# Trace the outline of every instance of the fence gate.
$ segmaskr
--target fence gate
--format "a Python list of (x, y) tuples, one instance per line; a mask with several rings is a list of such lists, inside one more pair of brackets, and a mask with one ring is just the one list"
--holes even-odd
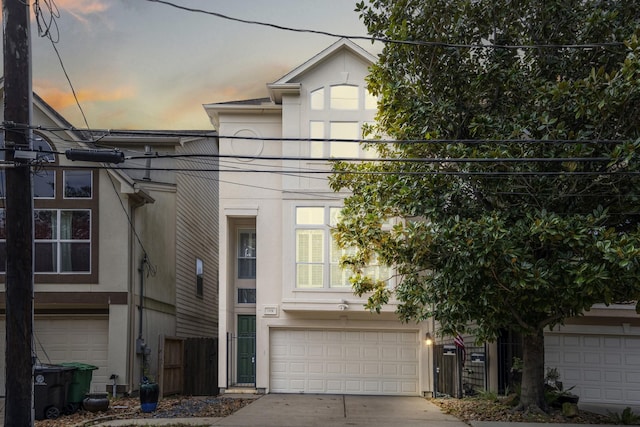
[(161, 336), (159, 343), (159, 377), (158, 381), (162, 397), (177, 394), (200, 396), (210, 396), (219, 394), (218, 381), (218, 338), (184, 338)]
[[(434, 346), (436, 389), (436, 396), (442, 396), (461, 397), (471, 395), (486, 389), (487, 364), (485, 347), (466, 347), (464, 352), (450, 344)], [(464, 363), (461, 362), (464, 356)]]
[(161, 396), (164, 396), (183, 393), (184, 373), (184, 367), (183, 363), (184, 357), (184, 338), (160, 336), (158, 356), (158, 364), (159, 378), (158, 380)]
[(218, 379), (218, 338), (187, 338), (184, 344), (184, 390), (182, 394), (198, 396), (210, 396), (219, 394)]

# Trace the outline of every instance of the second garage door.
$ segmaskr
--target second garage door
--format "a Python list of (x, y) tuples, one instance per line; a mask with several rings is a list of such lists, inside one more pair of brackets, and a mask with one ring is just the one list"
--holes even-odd
[(573, 392), (580, 396), (580, 403), (611, 404), (637, 406), (640, 399), (640, 337), (636, 336), (569, 334), (556, 334), (550, 333), (545, 335), (545, 361), (547, 366), (551, 368), (558, 368), (562, 375), (560, 379), (565, 387), (575, 387)]
[(391, 395), (419, 395), (419, 358), (420, 342), (416, 331), (329, 330), (309, 330), (273, 329), (270, 335), (270, 391), (288, 393), (321, 393)]

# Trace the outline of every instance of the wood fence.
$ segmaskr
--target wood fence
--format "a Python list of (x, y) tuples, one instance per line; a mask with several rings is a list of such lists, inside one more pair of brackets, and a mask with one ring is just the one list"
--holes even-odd
[(218, 379), (218, 338), (183, 338), (162, 336), (159, 342), (158, 360), (159, 372), (159, 377), (158, 381), (161, 395), (165, 396), (178, 394), (203, 396), (219, 394)]

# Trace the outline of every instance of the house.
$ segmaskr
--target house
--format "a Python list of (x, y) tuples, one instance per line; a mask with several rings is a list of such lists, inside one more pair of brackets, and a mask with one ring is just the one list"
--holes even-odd
[(349, 40), (342, 39), (268, 86), (269, 98), (210, 104), (203, 106), (219, 134), (221, 155), (219, 220), (220, 276), (219, 309), (219, 386), (227, 391), (245, 385), (261, 392), (420, 395), (431, 392), (432, 380), (428, 348), (425, 343), (427, 324), (404, 324), (397, 320), (392, 303), (377, 315), (364, 310), (365, 298), (354, 297), (348, 281), (349, 274), (340, 270), (338, 263), (341, 253), (332, 243), (330, 228), (339, 212), (345, 194), (336, 194), (326, 185), (330, 169), (327, 157), (356, 157), (373, 155), (354, 142), (338, 141), (326, 142), (321, 139), (353, 140), (361, 138), (363, 126), (374, 121), (377, 100), (366, 91), (365, 77), (376, 58)]
[(573, 318), (545, 333), (545, 365), (549, 368), (556, 368), (565, 388), (574, 387), (571, 392), (580, 396), (580, 407), (620, 412), (626, 407), (631, 407), (636, 414), (640, 409), (640, 316), (636, 311), (636, 302), (610, 304), (610, 307), (600, 303), (594, 306), (582, 316)]
[[(446, 344), (453, 348), (453, 338), (438, 341), (430, 348), (425, 337), (435, 332), (433, 323), (401, 324), (394, 315), (395, 305), (390, 303), (379, 315), (363, 310), (364, 299), (353, 296), (347, 280), (348, 273), (338, 269), (339, 251), (333, 246), (329, 231), (346, 194), (335, 193), (327, 187), (328, 157), (367, 157), (372, 154), (345, 140), (360, 139), (363, 125), (374, 121), (376, 102), (367, 92), (365, 82), (369, 65), (377, 59), (349, 40), (342, 39), (268, 86), (268, 98), (209, 104), (204, 107), (219, 134), (221, 156), (219, 220), (220, 258), (219, 387), (230, 391), (245, 386), (260, 392), (431, 395), (444, 374), (434, 362)], [(557, 368), (565, 385), (580, 395), (581, 405), (605, 404), (637, 407), (640, 397), (640, 319), (630, 304), (593, 308), (590, 312), (546, 333), (546, 367)], [(494, 392), (508, 387), (512, 358), (518, 355), (519, 341), (505, 333), (498, 342), (474, 348), (472, 336), (466, 337), (468, 363), (461, 377)]]
[[(111, 391), (115, 380), (119, 394), (137, 391), (142, 375), (158, 376), (158, 349), (163, 337), (217, 337), (217, 186), (214, 157), (195, 159), (162, 157), (194, 153), (217, 154), (217, 138), (213, 132), (119, 132), (78, 131), (34, 93), (33, 102), (33, 149), (41, 151), (33, 165), (34, 234), (34, 343), (39, 363), (79, 362), (97, 366), (92, 375), (91, 391)], [(128, 157), (143, 157), (112, 165), (68, 160), (64, 154), (67, 149), (117, 148)], [(5, 370), (5, 314), (4, 275), (1, 271), (0, 370)], [(0, 204), (1, 224), (4, 228), (4, 184)], [(4, 394), (4, 380), (2, 376), (0, 393)], [(6, 242), (0, 240), (3, 252)]]

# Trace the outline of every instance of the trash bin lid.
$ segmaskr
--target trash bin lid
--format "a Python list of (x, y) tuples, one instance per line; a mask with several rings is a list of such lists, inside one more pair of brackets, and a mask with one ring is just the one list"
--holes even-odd
[(99, 368), (97, 366), (84, 363), (80, 362), (63, 362), (65, 363), (61, 363), (61, 365), (67, 367), (74, 368), (80, 371), (95, 370)]
[(37, 364), (34, 366), (34, 370), (41, 373), (44, 372), (56, 372), (73, 370), (78, 369), (74, 366), (68, 366), (49, 364)]

